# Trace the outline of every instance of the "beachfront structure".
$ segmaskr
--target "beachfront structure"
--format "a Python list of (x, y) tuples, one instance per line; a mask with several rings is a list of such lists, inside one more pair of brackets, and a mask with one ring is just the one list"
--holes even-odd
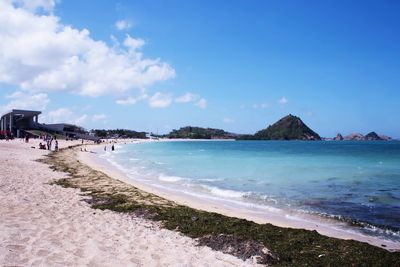
[(71, 124), (64, 123), (52, 124), (43, 124), (38, 122), (38, 117), (41, 113), (41, 111), (37, 111), (23, 110), (14, 109), (1, 116), (0, 123), (0, 136), (4, 136), (23, 137), (27, 133), (32, 134), (31, 130), (37, 130), (51, 133), (52, 134), (58, 134), (64, 136), (68, 138), (79, 138), (93, 140), (99, 139), (90, 135), (81, 127)]
[(58, 124), (39, 124), (39, 129), (51, 132), (71, 138), (77, 138), (92, 139), (92, 136), (88, 135), (84, 129), (84, 128), (71, 124), (64, 123), (60, 123)]
[(42, 113), (39, 111), (35, 111), (23, 110), (13, 109), (13, 110), (1, 116), (0, 122), (0, 126), (1, 134), (6, 135), (10, 135), (20, 137), (21, 131), (26, 130), (33, 129), (37, 129), (39, 124), (38, 121), (38, 116)]

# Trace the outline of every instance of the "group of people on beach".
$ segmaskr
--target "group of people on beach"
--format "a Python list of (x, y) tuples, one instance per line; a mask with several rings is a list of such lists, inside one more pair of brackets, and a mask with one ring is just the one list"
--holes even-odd
[(43, 141), (46, 142), (42, 144), (42, 142), (39, 143), (39, 149), (50, 150), (52, 150), (52, 145), (54, 140), (54, 151), (58, 151), (58, 141), (54, 135), (54, 137), (50, 135), (44, 135), (43, 137)]

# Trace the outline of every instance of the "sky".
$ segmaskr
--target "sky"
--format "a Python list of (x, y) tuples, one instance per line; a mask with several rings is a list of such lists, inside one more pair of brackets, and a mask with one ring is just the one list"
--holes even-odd
[(89, 129), (98, 128), (107, 129), (122, 128), (159, 133), (165, 133), (186, 125), (218, 128), (237, 133), (253, 133), (268, 126), (287, 114), (297, 115), (311, 128), (322, 136), (331, 137), (340, 132), (344, 135), (356, 132), (365, 134), (372, 131), (398, 138), (400, 134), (400, 103), (400, 1), (310, 1), (223, 0), (219, 1), (195, 0), (191, 1), (173, 0), (168, 1), (48, 0), (0, 0), (0, 114), (12, 108), (42, 110), (39, 121), (46, 123), (64, 122), (77, 124)]

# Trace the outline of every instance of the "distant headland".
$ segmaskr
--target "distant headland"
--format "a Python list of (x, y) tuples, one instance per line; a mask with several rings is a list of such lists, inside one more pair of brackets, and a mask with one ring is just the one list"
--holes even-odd
[(248, 140), (299, 140), (312, 141), (319, 140), (332, 141), (330, 140), (339, 141), (361, 141), (380, 140), (385, 141), (392, 140), (392, 138), (384, 135), (379, 135), (375, 132), (371, 132), (365, 135), (358, 133), (354, 133), (343, 137), (339, 132), (336, 137), (330, 138), (323, 138), (317, 133), (307, 126), (299, 117), (289, 114), (266, 128), (258, 131), (254, 134), (237, 134), (228, 132), (221, 129), (207, 128), (189, 126), (183, 127), (177, 130), (173, 130), (168, 134), (160, 136), (159, 137), (175, 139), (225, 139)]

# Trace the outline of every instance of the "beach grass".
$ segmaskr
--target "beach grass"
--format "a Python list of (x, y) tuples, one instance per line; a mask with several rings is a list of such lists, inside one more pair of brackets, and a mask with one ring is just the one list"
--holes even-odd
[(80, 189), (83, 195), (88, 196), (84, 199), (95, 209), (104, 209), (131, 214), (158, 222), (161, 227), (180, 232), (185, 235), (196, 239), (199, 245), (205, 245), (217, 250), (234, 255), (244, 260), (254, 256), (259, 263), (276, 266), (400, 266), (400, 252), (390, 252), (384, 249), (360, 242), (351, 240), (345, 240), (324, 236), (315, 231), (279, 227), (269, 224), (258, 224), (248, 220), (230, 217), (216, 213), (203, 211), (180, 205), (155, 195), (143, 191), (133, 186), (111, 178), (102, 172), (93, 169), (77, 160), (75, 148), (67, 148), (50, 154), (40, 161), (50, 165), (53, 170), (67, 173), (69, 177), (53, 181), (52, 183), (65, 187)]

